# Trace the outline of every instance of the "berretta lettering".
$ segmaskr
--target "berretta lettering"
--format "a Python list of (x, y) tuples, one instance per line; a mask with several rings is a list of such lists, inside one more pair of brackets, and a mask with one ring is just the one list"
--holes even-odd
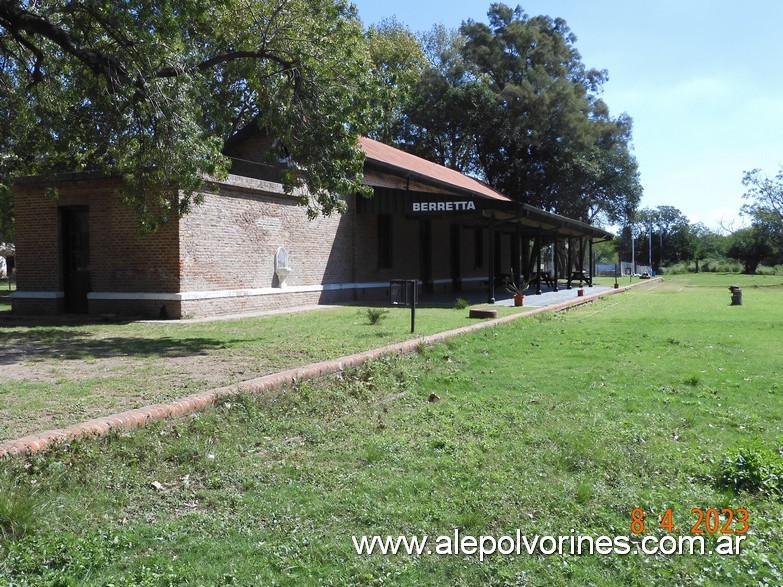
[(412, 205), (412, 212), (418, 212), (465, 211), (476, 210), (475, 202), (471, 201), (449, 201), (447, 202), (414, 202)]

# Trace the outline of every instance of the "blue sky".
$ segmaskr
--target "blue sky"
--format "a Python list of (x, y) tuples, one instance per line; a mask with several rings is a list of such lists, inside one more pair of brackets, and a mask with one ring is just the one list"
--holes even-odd
[[(744, 189), (741, 183), (743, 171), (758, 168), (773, 176), (783, 162), (783, 4), (780, 0), (749, 0), (742, 2), (719, 0), (666, 0), (646, 1), (622, 0), (530, 0), (521, 4), (527, 13), (563, 17), (578, 39), (576, 45), (586, 66), (610, 72), (603, 96), (614, 116), (626, 111), (634, 120), (634, 152), (638, 160), (644, 192), (642, 207), (677, 206), (689, 219), (718, 229), (722, 224), (738, 228), (747, 220), (737, 219)], [(365, 26), (392, 16), (415, 32), (428, 30), (437, 22), (454, 29), (467, 19), (486, 22), (487, 2), (456, 0), (354, 0)]]

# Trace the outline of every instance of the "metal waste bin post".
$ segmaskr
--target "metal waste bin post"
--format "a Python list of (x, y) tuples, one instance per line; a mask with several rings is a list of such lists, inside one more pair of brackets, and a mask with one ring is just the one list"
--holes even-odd
[(390, 300), (392, 305), (407, 307), (411, 307), (411, 333), (415, 332), (415, 308), (418, 301), (417, 280), (390, 280)]
[(730, 286), (728, 289), (732, 292), (731, 306), (738, 305), (743, 305), (742, 296), (742, 289), (738, 286)]

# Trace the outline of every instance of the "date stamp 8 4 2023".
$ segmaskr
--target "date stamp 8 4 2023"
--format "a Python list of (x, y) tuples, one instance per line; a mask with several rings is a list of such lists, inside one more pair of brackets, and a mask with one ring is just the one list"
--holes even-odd
[[(689, 533), (694, 534), (733, 534), (744, 535), (749, 531), (749, 511), (744, 508), (733, 509), (729, 508), (711, 508), (707, 509), (693, 508), (690, 513), (694, 515), (689, 522), (690, 526)], [(638, 535), (652, 532), (650, 524), (646, 522), (646, 512), (640, 508), (634, 508), (631, 513), (631, 532)], [(675, 524), (673, 510), (669, 507), (657, 521), (656, 527), (669, 533), (679, 534), (683, 530)]]
[[(749, 511), (745, 508), (691, 508), (691, 515), (682, 528), (676, 523), (672, 508), (666, 509), (661, 516), (649, 517), (642, 508), (634, 508), (631, 513), (630, 532), (635, 535), (651, 535), (655, 530), (658, 534), (661, 530), (665, 532), (664, 538), (674, 539), (674, 535), (678, 535), (677, 541), (689, 541), (692, 548), (694, 539), (699, 541), (703, 552), (705, 535), (716, 536), (715, 549), (708, 554), (735, 555), (740, 554), (741, 542), (746, 539), (746, 535), (749, 529)], [(642, 542), (647, 540), (649, 536), (643, 536)]]

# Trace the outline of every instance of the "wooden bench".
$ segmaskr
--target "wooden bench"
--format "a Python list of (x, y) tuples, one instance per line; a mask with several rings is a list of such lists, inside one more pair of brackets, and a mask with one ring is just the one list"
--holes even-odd
[(581, 288), (583, 282), (589, 283), (590, 280), (586, 272), (582, 271), (575, 271), (570, 276), (567, 281), (567, 287), (570, 289), (573, 281), (578, 281)]

